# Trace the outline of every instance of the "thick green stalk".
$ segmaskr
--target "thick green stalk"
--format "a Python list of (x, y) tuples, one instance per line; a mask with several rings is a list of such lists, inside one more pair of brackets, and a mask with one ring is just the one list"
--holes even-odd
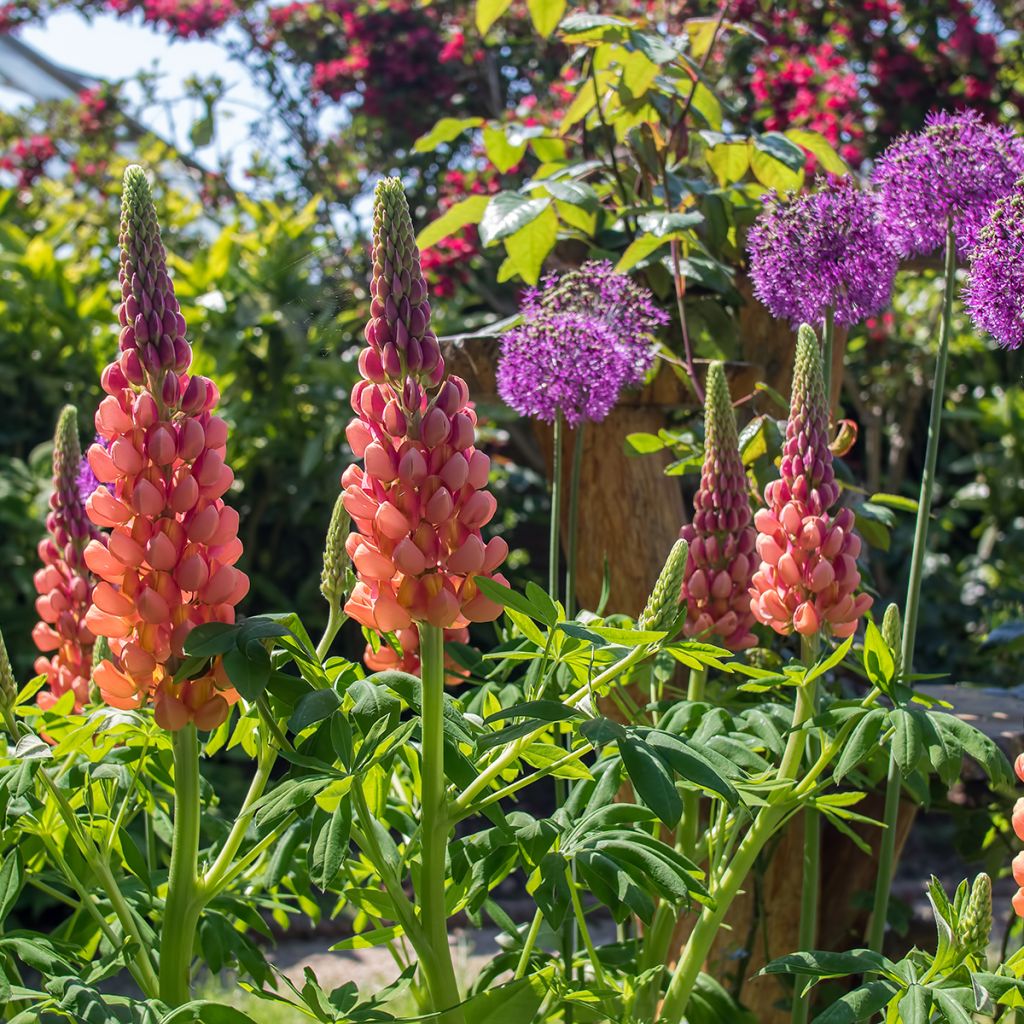
[[(804, 838), (803, 843), (803, 864), (801, 906), (798, 935), (798, 949), (803, 950), (817, 949), (821, 845), (820, 816), (817, 810), (807, 806), (803, 813)], [(809, 1015), (810, 998), (800, 994), (799, 985), (794, 992), (792, 1015), (792, 1024), (806, 1024)], [(818, 660), (819, 636), (802, 638), (802, 658), (805, 668), (811, 669)], [(816, 708), (816, 692), (809, 694), (812, 717)], [(817, 682), (812, 682), (806, 689), (816, 691)], [(813, 747), (821, 747), (812, 740)]]
[[(682, 853), (691, 860), (695, 858), (699, 833), (700, 795), (697, 790), (687, 790), (683, 795), (683, 816), (681, 824), (680, 847)], [(703, 702), (708, 674), (705, 669), (691, 669), (688, 684), (687, 700), (691, 703)]]
[[(714, 906), (703, 909), (687, 942), (669, 984), (659, 1018), (665, 1024), (682, 1024), (696, 982), (730, 906), (740, 891), (760, 852), (792, 811), (792, 797), (779, 791), (780, 801), (763, 807), (736, 850), (729, 865), (713, 888)], [(807, 731), (801, 727), (814, 713), (814, 681), (798, 687), (791, 731), (777, 776), (780, 781), (794, 781), (798, 775), (806, 746)]]
[(833, 361), (835, 325), (833, 308), (829, 307), (825, 311), (822, 348), (824, 391), (830, 420), (832, 416), (831, 384)]
[(571, 620), (575, 616), (576, 603), (579, 515), (579, 494), (583, 452), (585, 440), (585, 422), (581, 422), (574, 432), (574, 444), (569, 489), (567, 563), (565, 602), (567, 618)]
[(317, 656), (323, 661), (329, 652), (331, 645), (338, 632), (349, 617), (343, 613), (337, 600), (331, 600), (329, 607), (329, 619), (323, 635), (316, 649)]
[(198, 853), (200, 818), (200, 787), (198, 734), (194, 725), (190, 724), (172, 734), (174, 765), (174, 822), (170, 870), (161, 939), (161, 952), (159, 974), (161, 1000), (172, 1007), (181, 1005), (191, 999), (191, 968), (195, 935), (203, 903), (198, 876)]
[[(945, 258), (945, 276), (942, 315), (928, 430), (924, 469), (922, 475), (904, 617), (901, 659), (905, 681), (911, 678), (920, 603), (924, 560), (927, 550), (929, 525), (934, 489), (945, 389), (945, 382), (952, 328), (952, 309), (955, 296), (956, 250), (955, 238), (951, 222), (947, 230)], [(894, 754), (890, 753), (886, 787), (886, 797), (873, 908), (867, 939), (868, 948), (881, 953), (887, 917), (890, 889), (894, 868), (896, 837), (902, 780)]]
[(557, 601), (559, 596), (560, 530), (562, 486), (563, 436), (563, 420), (560, 413), (556, 415), (553, 430), (553, 471), (552, 478), (549, 541), (549, 593), (553, 601)]
[(543, 912), (538, 909), (535, 914), (525, 937), (523, 949), (514, 974), (514, 981), (524, 977), (533, 951), (536, 943), (543, 920)]
[(442, 630), (422, 622), (419, 626), (422, 682), (422, 722), (421, 871), (416, 898), (419, 923), (426, 937), (427, 947), (420, 951), (422, 969), (435, 1011), (446, 1011), (438, 1018), (439, 1024), (463, 1024), (464, 1014), (457, 1007), (461, 999), (448, 941), (447, 914), (445, 897), (446, 859), (451, 822), (448, 812), (444, 767), (443, 707), (445, 668)]

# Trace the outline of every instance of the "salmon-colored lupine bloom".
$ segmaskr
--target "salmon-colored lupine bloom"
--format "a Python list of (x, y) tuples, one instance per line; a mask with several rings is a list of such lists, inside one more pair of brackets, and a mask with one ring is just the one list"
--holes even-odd
[(683, 527), (679, 534), (689, 545), (681, 599), (688, 611), (683, 630), (687, 637), (704, 636), (735, 652), (756, 645), (756, 639), (750, 630), (754, 622), (749, 590), (755, 565), (755, 531), (751, 525), (751, 513), (745, 472), (739, 452), (736, 424), (723, 365), (715, 361), (708, 369), (705, 402), (705, 454), (700, 485), (694, 500), (693, 522)]
[(70, 690), (74, 695), (74, 710), (79, 711), (87, 702), (94, 636), (85, 622), (95, 581), (84, 560), (85, 547), (93, 540), (102, 545), (101, 532), (88, 520), (77, 480), (82, 462), (75, 407), (67, 406), (61, 412), (55, 433), (53, 457), (53, 490), (46, 522), (49, 535), (39, 542), (38, 552), (44, 566), (33, 575), (37, 593), (36, 608), (41, 620), (32, 631), (33, 639), (40, 651), (54, 653), (35, 659), (35, 671), (47, 675), (47, 688), (39, 692), (36, 703), (45, 710)]
[[(414, 625), (397, 631), (396, 636), (402, 651), (401, 658), (391, 646), (382, 643), (375, 652), (369, 643), (365, 649), (363, 659), (366, 666), (373, 672), (397, 670), (416, 675), (420, 674), (419, 637), (418, 628)], [(450, 686), (456, 686), (465, 682), (468, 674), (454, 659), (446, 654), (445, 663), (446, 668), (445, 681)], [(444, 641), (466, 644), (470, 641), (468, 628), (462, 627), (444, 630)]]
[(212, 413), (219, 396), (216, 386), (205, 377), (188, 375), (192, 355), (168, 272), (151, 193), (143, 170), (135, 165), (125, 171), (121, 227), (120, 356), (103, 371), (102, 385), (107, 394), (96, 412), (96, 428), (110, 449), (93, 443), (87, 457), (100, 485), (86, 503), (93, 523), (111, 530), (107, 547), (92, 541), (85, 550), (86, 565), (99, 577), (86, 622), (94, 634), (109, 638), (112, 657), (98, 664), (93, 675), (105, 702), (117, 708), (137, 708), (153, 697), (158, 724), (174, 731), (190, 723), (207, 730), (222, 722), (235, 695), (218, 661), (203, 677), (174, 683), (188, 633), (200, 623), (234, 621), (235, 607), (248, 590), (248, 577), (234, 566), (243, 551), (237, 535), (238, 515), (221, 500), (234, 478), (224, 462), (227, 424)]
[(804, 324), (799, 331), (789, 418), (781, 463), (781, 478), (765, 487), (766, 507), (756, 512), (757, 550), (762, 561), (751, 585), (751, 609), (757, 620), (785, 636), (794, 631), (805, 637), (828, 631), (838, 638), (853, 634), (860, 617), (872, 606), (871, 596), (855, 593), (861, 581), (856, 561), (862, 545), (854, 530), (854, 514), (846, 508), (831, 512), (839, 496), (828, 443), (828, 414), (818, 342), (812, 329)]
[(445, 629), (465, 627), (470, 621), (493, 621), (501, 612), (500, 606), (486, 598), (474, 582), (478, 574), (505, 582), (496, 571), (507, 555), (507, 544), (497, 536), (485, 544), (480, 532), (496, 512), (496, 500), (487, 490), (489, 457), (474, 447), (476, 418), (464, 380), (447, 373), (437, 340), (429, 325), (430, 309), (404, 191), (398, 178), (379, 181), (375, 194), (371, 319), (364, 332), (368, 345), (358, 358), (362, 377), (350, 396), (356, 416), (346, 428), (349, 445), (365, 467), (350, 466), (342, 476), (345, 506), (355, 527), (346, 544), (358, 579), (344, 610), (364, 626), (383, 632), (406, 630), (417, 621)]
[[(1013, 858), (1011, 866), (1013, 878), (1018, 887), (1018, 892), (1012, 897), (1012, 906), (1018, 916), (1024, 918), (1024, 852), (1020, 852)], [(1011, 823), (1017, 838), (1024, 842), (1024, 798), (1020, 798), (1016, 802), (1012, 812)], [(1015, 760), (1014, 769), (1018, 779), (1024, 783), (1024, 754), (1019, 754)]]

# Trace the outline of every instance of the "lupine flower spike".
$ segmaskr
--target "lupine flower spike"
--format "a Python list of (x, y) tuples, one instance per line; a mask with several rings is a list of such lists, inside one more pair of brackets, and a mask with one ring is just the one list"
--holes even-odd
[(421, 621), (443, 629), (462, 629), (472, 621), (493, 621), (502, 611), (476, 585), (478, 575), (505, 582), (497, 571), (507, 555), (507, 544), (498, 536), (485, 543), (480, 532), (496, 512), (496, 501), (488, 491), (489, 458), (474, 446), (476, 418), (464, 380), (447, 373), (436, 336), (429, 327), (430, 309), (406, 199), (399, 179), (379, 181), (375, 192), (371, 319), (364, 332), (368, 345), (358, 360), (363, 379), (354, 386), (350, 400), (356, 415), (346, 428), (349, 445), (365, 467), (351, 466), (343, 473), (344, 504), (355, 528), (345, 544), (358, 580), (345, 606), (345, 612), (365, 626), (380, 632), (406, 631)]
[(643, 610), (637, 620), (637, 628), (642, 631), (669, 631), (679, 616), (678, 598), (688, 560), (688, 546), (685, 540), (680, 539), (675, 542), (662, 569)]
[(872, 178), (879, 194), (879, 214), (890, 244), (901, 256), (926, 255), (942, 247), (950, 219), (953, 224), (959, 255), (969, 256), (995, 202), (1007, 194), (1024, 170), (1024, 142), (1009, 129), (986, 123), (975, 109), (953, 113), (937, 112), (929, 115), (922, 131), (897, 138), (879, 158)]
[(125, 171), (121, 227), (120, 356), (103, 371), (101, 382), (107, 394), (96, 412), (96, 428), (107, 445), (93, 443), (87, 457), (99, 484), (86, 503), (91, 521), (111, 530), (108, 547), (94, 541), (85, 550), (86, 563), (100, 577), (86, 621), (93, 634), (109, 638), (111, 656), (96, 667), (94, 677), (105, 702), (117, 708), (138, 708), (153, 698), (157, 723), (174, 731), (192, 722), (200, 729), (214, 728), (226, 718), (230, 702), (237, 699), (218, 660), (199, 678), (174, 682), (187, 636), (200, 623), (234, 621), (235, 607), (248, 591), (248, 577), (234, 566), (242, 553), (237, 514), (222, 501), (234, 477), (224, 460), (227, 424), (212, 412), (220, 395), (212, 380), (188, 373), (192, 355), (166, 263), (150, 189), (143, 170), (135, 165)]
[[(1012, 899), (1012, 905), (1017, 916), (1024, 918), (1024, 850), (1014, 857), (1011, 866), (1012, 874), (1015, 882), (1018, 886), (1018, 890)], [(1018, 839), (1024, 842), (1024, 798), (1019, 798), (1014, 806), (1011, 817), (1011, 824)], [(1017, 779), (1024, 783), (1024, 752), (1015, 759), (1014, 768)]]
[(641, 384), (654, 359), (653, 334), (669, 320), (667, 314), (656, 306), (650, 293), (633, 282), (627, 275), (614, 273), (610, 262), (592, 261), (573, 271), (545, 276), (541, 289), (527, 292), (522, 307), (523, 323), (503, 335), (497, 371), (498, 394), (507, 405), (521, 414), (552, 422), (560, 415), (574, 428), (584, 421), (605, 420), (624, 388)]
[(756, 296), (775, 317), (788, 320), (795, 326), (803, 322), (820, 325), (831, 310), (838, 325), (852, 325), (884, 309), (889, 303), (898, 260), (886, 238), (879, 220), (875, 193), (861, 189), (851, 177), (826, 179), (816, 191), (781, 197), (773, 193), (766, 198), (765, 207), (748, 236), (749, 269)]
[(17, 698), (18, 689), (2, 633), (0, 633), (0, 724), (11, 712), (15, 705)]
[(687, 612), (684, 633), (689, 637), (704, 637), (735, 651), (755, 646), (756, 640), (750, 630), (755, 620), (750, 608), (750, 585), (755, 563), (755, 531), (752, 526), (746, 475), (739, 452), (736, 424), (723, 365), (718, 362), (710, 364), (707, 377), (705, 404), (705, 453), (700, 485), (694, 500), (693, 521), (681, 529), (680, 536), (690, 544), (680, 598)]
[(786, 636), (794, 631), (807, 637), (823, 631), (837, 637), (849, 637), (873, 601), (869, 595), (856, 593), (861, 578), (856, 562), (862, 544), (854, 531), (854, 514), (847, 508), (831, 513), (840, 492), (835, 481), (827, 431), (828, 417), (818, 343), (813, 330), (804, 324), (799, 331), (789, 418), (781, 463), (781, 478), (768, 484), (765, 493), (766, 507), (756, 512), (757, 549), (762, 561), (751, 582), (751, 610), (758, 621)]
[(966, 306), (976, 326), (992, 335), (999, 344), (1008, 349), (1017, 349), (1024, 345), (1024, 178), (1020, 178), (1010, 193), (995, 204), (987, 224), (980, 232), (978, 242), (971, 254), (970, 273), (964, 296)]
[(80, 711), (88, 699), (94, 637), (86, 621), (95, 581), (84, 558), (86, 546), (91, 542), (102, 548), (104, 543), (99, 530), (87, 518), (79, 481), (82, 460), (74, 406), (66, 406), (60, 414), (54, 440), (53, 465), (53, 489), (47, 521), (48, 536), (40, 542), (38, 552), (44, 567), (35, 573), (34, 580), (38, 595), (36, 608), (41, 620), (33, 631), (33, 638), (40, 651), (54, 653), (36, 658), (35, 671), (47, 675), (47, 688), (38, 692), (37, 703), (46, 710), (68, 691), (74, 693), (74, 711)]
[(965, 952), (982, 957), (986, 952), (993, 923), (992, 908), (992, 884), (990, 876), (985, 873), (979, 873), (974, 880), (960, 919), (959, 944)]

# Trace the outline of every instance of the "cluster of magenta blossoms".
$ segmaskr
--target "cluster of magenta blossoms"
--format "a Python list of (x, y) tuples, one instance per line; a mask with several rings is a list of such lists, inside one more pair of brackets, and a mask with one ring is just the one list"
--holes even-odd
[(999, 344), (1010, 349), (1017, 349), (1024, 345), (1024, 176), (1008, 195), (997, 201), (971, 255), (970, 273), (964, 296), (966, 306), (976, 326), (992, 335)]
[(476, 419), (465, 381), (447, 373), (436, 336), (430, 329), (430, 308), (405, 195), (399, 179), (385, 179), (377, 184), (374, 207), (370, 320), (364, 333), (368, 344), (358, 359), (363, 379), (352, 389), (351, 404), (356, 415), (347, 428), (347, 440), (364, 467), (352, 465), (343, 473), (344, 505), (355, 527), (345, 544), (358, 578), (344, 611), (365, 626), (383, 633), (404, 630), (423, 622), (444, 629), (459, 629), (474, 621), (497, 619), (502, 609), (483, 594), (475, 583), (478, 576), (505, 581), (497, 571), (507, 555), (507, 544), (498, 536), (485, 543), (480, 532), (496, 513), (496, 499), (488, 492), (489, 456), (474, 447)]
[(505, 403), (522, 415), (553, 422), (561, 415), (572, 428), (585, 421), (602, 421), (617, 402), (622, 389), (641, 384), (654, 361), (653, 336), (668, 320), (667, 314), (657, 306), (649, 292), (635, 284), (627, 275), (614, 273), (611, 263), (592, 261), (573, 271), (545, 276), (541, 288), (528, 290), (522, 303), (522, 323), (502, 336), (497, 375), (498, 393)]
[(828, 177), (815, 191), (782, 197), (770, 192), (762, 213), (748, 235), (748, 252), (754, 293), (776, 318), (789, 320), (795, 326), (801, 323), (821, 324), (830, 312), (838, 325), (852, 325), (883, 310), (889, 304), (898, 261), (878, 217), (878, 200), (873, 192), (860, 188), (851, 177)]
[(862, 545), (854, 530), (854, 514), (847, 508), (831, 512), (839, 497), (828, 441), (828, 415), (818, 343), (813, 330), (805, 324), (799, 330), (790, 409), (779, 478), (765, 488), (765, 506), (753, 518), (758, 532), (756, 547), (762, 561), (751, 582), (751, 610), (756, 619), (784, 636), (794, 632), (806, 637), (824, 633), (844, 638), (855, 631), (858, 619), (872, 606), (871, 596), (856, 593), (861, 580), (856, 560)]
[[(1018, 917), (1024, 918), (1024, 851), (1016, 854), (1012, 861), (1011, 868), (1012, 876), (1019, 889), (1012, 898), (1012, 906)], [(1024, 841), (1024, 798), (1019, 798), (1014, 805), (1011, 817), (1011, 823), (1015, 834), (1019, 840)], [(1019, 754), (1015, 761), (1014, 769), (1018, 779), (1024, 783), (1024, 754)]]
[(41, 620), (33, 630), (33, 641), (44, 654), (35, 661), (35, 672), (46, 675), (47, 688), (38, 692), (37, 703), (46, 710), (68, 691), (74, 694), (74, 710), (80, 711), (87, 700), (95, 637), (86, 622), (95, 580), (85, 562), (85, 548), (91, 542), (104, 544), (102, 533), (87, 518), (80, 478), (82, 461), (74, 407), (68, 406), (61, 411), (54, 439), (53, 468), (53, 490), (46, 522), (48, 535), (40, 542), (38, 552), (44, 567), (35, 572), (34, 581), (38, 594), (36, 608)]
[(201, 729), (214, 728), (226, 718), (230, 702), (237, 699), (217, 658), (199, 678), (174, 681), (183, 658), (183, 644), (194, 626), (209, 622), (234, 622), (235, 607), (248, 591), (249, 578), (234, 565), (242, 554), (237, 513), (222, 501), (234, 477), (225, 462), (226, 422), (212, 413), (220, 394), (210, 379), (188, 373), (192, 355), (170, 277), (148, 182), (142, 169), (134, 165), (125, 171), (121, 229), (121, 288), (119, 357), (104, 370), (101, 380), (106, 395), (95, 414), (96, 429), (105, 443), (92, 444), (87, 457), (99, 484), (86, 503), (94, 524), (111, 529), (107, 546), (93, 540), (85, 550), (85, 562), (99, 579), (85, 623), (95, 635), (109, 638), (111, 657), (98, 664), (93, 675), (105, 702), (117, 708), (138, 708), (153, 698), (157, 723), (174, 731), (191, 722)]
[(705, 637), (735, 652), (755, 645), (749, 588), (754, 568), (756, 532), (751, 525), (751, 515), (745, 471), (739, 453), (736, 425), (723, 365), (718, 361), (709, 366), (706, 384), (705, 411), (705, 455), (699, 488), (695, 496), (692, 522), (681, 529), (680, 537), (689, 543), (681, 599), (686, 607), (685, 636)]
[(903, 256), (928, 255), (943, 246), (948, 224), (952, 223), (960, 256), (970, 255), (996, 201), (1007, 194), (1024, 171), (1024, 141), (1007, 128), (985, 122), (976, 110), (965, 110), (954, 113), (940, 112), (930, 114), (922, 131), (897, 138), (879, 158), (872, 178), (879, 194), (879, 213), (891, 246)]

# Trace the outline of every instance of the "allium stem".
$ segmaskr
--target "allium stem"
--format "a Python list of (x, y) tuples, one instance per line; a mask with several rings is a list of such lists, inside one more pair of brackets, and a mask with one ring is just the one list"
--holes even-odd
[(562, 415), (557, 413), (553, 425), (553, 472), (551, 494), (551, 514), (549, 538), (549, 594), (556, 603), (559, 597), (560, 529), (562, 489), (563, 439), (564, 423)]
[[(832, 377), (835, 327), (835, 312), (833, 307), (829, 306), (825, 310), (822, 348), (824, 389), (829, 419), (831, 420), (833, 412), (832, 387)], [(840, 380), (839, 384), (840, 390), (842, 385), (840, 372)]]
[(174, 823), (170, 871), (161, 938), (161, 956), (159, 968), (160, 996), (162, 1001), (173, 1007), (187, 1003), (191, 997), (191, 969), (194, 941), (202, 905), (198, 875), (198, 852), (200, 821), (200, 787), (198, 734), (194, 724), (190, 723), (172, 733), (174, 765)]
[(565, 597), (566, 615), (568, 619), (574, 618), (576, 607), (576, 590), (578, 547), (579, 513), (579, 495), (583, 453), (585, 438), (585, 420), (579, 424), (574, 433), (574, 442), (569, 489), (566, 589)]
[[(821, 845), (820, 816), (818, 811), (808, 806), (803, 811), (803, 865), (801, 903), (798, 936), (798, 949), (803, 950), (817, 949)], [(792, 1024), (807, 1024), (811, 999), (795, 989), (792, 1012)], [(809, 637), (804, 637), (801, 644), (803, 665), (809, 670), (817, 661), (820, 637), (816, 634)], [(808, 688), (812, 717), (816, 708), (816, 682), (812, 682)], [(812, 758), (818, 745), (812, 740)]]
[[(956, 286), (956, 240), (952, 220), (947, 225), (945, 259), (943, 305), (924, 466), (922, 477), (904, 616), (901, 658), (905, 682), (911, 680), (920, 601), (924, 559), (927, 549), (929, 525), (933, 497), (945, 391), (945, 381), (952, 327), (952, 312)], [(902, 778), (894, 754), (890, 753), (882, 834), (880, 838), (878, 873), (872, 913), (867, 939), (868, 947), (880, 953), (883, 945), (894, 863)]]
[(457, 1008), (461, 998), (448, 943), (447, 916), (445, 895), (446, 861), (450, 822), (445, 790), (443, 712), (445, 675), (443, 630), (425, 622), (420, 624), (420, 649), (422, 680), (422, 756), (421, 832), (422, 866), (416, 899), (419, 922), (426, 939), (426, 949), (420, 949), (421, 965), (434, 1011), (447, 1011), (437, 1018), (439, 1024), (462, 1024), (464, 1017), (462, 1010)]

